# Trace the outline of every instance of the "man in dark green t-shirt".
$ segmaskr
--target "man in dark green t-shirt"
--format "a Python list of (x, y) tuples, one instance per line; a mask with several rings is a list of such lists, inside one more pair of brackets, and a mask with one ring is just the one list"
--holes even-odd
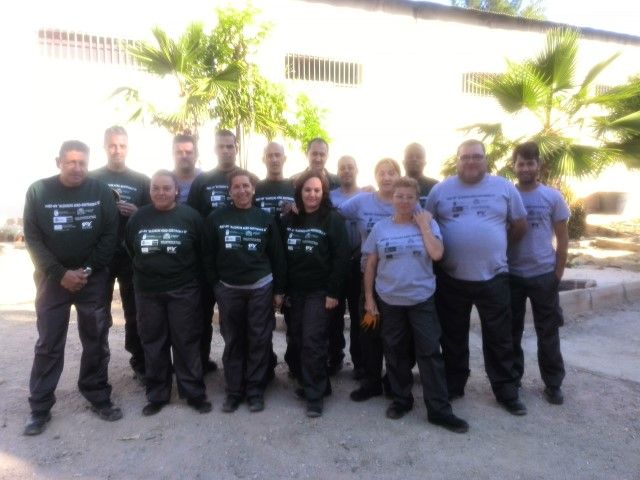
[(125, 320), (125, 348), (131, 355), (130, 364), (136, 375), (141, 380), (144, 376), (145, 367), (144, 354), (137, 330), (135, 298), (133, 285), (131, 261), (123, 246), (125, 227), (129, 219), (138, 208), (149, 203), (149, 177), (130, 169), (126, 165), (126, 160), (128, 149), (128, 136), (126, 130), (120, 126), (112, 126), (105, 131), (104, 138), (104, 147), (107, 157), (107, 165), (91, 172), (90, 176), (103, 182), (109, 186), (114, 193), (119, 214), (118, 244), (112, 261), (109, 267), (110, 274), (107, 292), (107, 310), (111, 316), (111, 304), (116, 278), (118, 282)]
[(34, 278), (37, 290), (35, 305), (37, 320), (38, 338), (29, 386), (31, 415), (25, 426), (24, 435), (37, 435), (43, 432), (51, 416), (50, 411), (56, 400), (54, 393), (63, 370), (64, 354), (71, 305), (75, 306), (82, 351), (78, 384), (81, 393), (92, 405), (92, 409), (102, 420), (113, 421), (122, 418), (122, 412), (110, 402), (111, 388), (108, 382), (108, 369), (109, 357), (108, 334), (110, 322), (105, 303), (109, 264), (116, 246), (118, 222), (116, 207), (111, 190), (101, 182), (87, 177), (89, 149), (83, 142), (67, 141), (62, 144), (57, 162), (60, 174), (34, 182), (27, 191), (24, 212), (24, 231), (26, 245), (35, 267)]
[[(187, 200), (187, 204), (198, 211), (204, 219), (213, 211), (219, 208), (228, 206), (232, 203), (229, 196), (228, 175), (237, 169), (236, 160), (238, 151), (236, 137), (230, 130), (221, 130), (216, 132), (215, 139), (215, 152), (218, 162), (217, 167), (196, 177), (193, 182)], [(217, 369), (216, 363), (210, 358), (211, 344), (213, 333), (213, 328), (212, 324), (215, 301), (213, 287), (205, 283), (202, 290), (203, 308), (203, 332), (201, 346), (202, 365), (205, 373), (212, 372)]]

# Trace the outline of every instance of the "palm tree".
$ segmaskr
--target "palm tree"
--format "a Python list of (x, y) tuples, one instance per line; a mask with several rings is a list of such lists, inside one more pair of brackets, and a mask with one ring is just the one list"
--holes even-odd
[(522, 0), (451, 0), (452, 6), (460, 7), (491, 12), (523, 17), (533, 19), (544, 19), (544, 10), (541, 0), (533, 0), (524, 5)]
[(241, 66), (233, 61), (222, 65), (213, 57), (210, 37), (204, 31), (201, 23), (192, 23), (177, 41), (172, 40), (163, 30), (156, 26), (152, 31), (156, 43), (140, 42), (129, 50), (145, 72), (160, 78), (172, 80), (169, 88), (164, 90), (163, 95), (177, 95), (177, 106), (170, 111), (163, 111), (156, 107), (157, 103), (147, 99), (140, 90), (130, 87), (120, 87), (112, 95), (124, 97), (134, 108), (130, 121), (150, 118), (151, 122), (165, 128), (174, 134), (188, 132), (197, 136), (199, 125), (213, 117), (214, 103), (236, 88), (241, 72)]
[(608, 109), (608, 114), (600, 117), (595, 118), (597, 131), (605, 139), (607, 147), (617, 151), (620, 158), (628, 168), (640, 168), (640, 75), (631, 78), (627, 84), (611, 88), (598, 98), (599, 104)]
[[(565, 29), (555, 29), (547, 32), (545, 48), (534, 58), (518, 63), (508, 61), (506, 72), (486, 79), (482, 84), (498, 102), (504, 111), (512, 119), (516, 117), (533, 118), (539, 125), (538, 131), (511, 138), (506, 137), (501, 123), (481, 123), (465, 127), (466, 132), (478, 132), (488, 145), (488, 158), (493, 169), (508, 175), (510, 168), (509, 158), (513, 147), (527, 138), (538, 142), (544, 161), (541, 172), (541, 182), (560, 186), (567, 177), (583, 177), (596, 174), (619, 159), (619, 151), (612, 146), (604, 144), (598, 139), (593, 110), (603, 103), (601, 96), (595, 94), (594, 80), (619, 54), (614, 55), (592, 67), (579, 84), (576, 79), (576, 72), (579, 35), (576, 31)], [(452, 165), (449, 160), (444, 167), (450, 173)]]

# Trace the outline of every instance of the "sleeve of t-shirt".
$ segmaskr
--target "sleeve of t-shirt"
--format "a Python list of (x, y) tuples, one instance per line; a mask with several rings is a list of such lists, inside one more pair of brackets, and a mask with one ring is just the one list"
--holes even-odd
[(196, 210), (202, 215), (202, 212), (200, 208), (200, 195), (201, 181), (202, 175), (198, 175), (194, 180), (190, 189), (189, 194), (187, 200), (188, 205)]
[(144, 177), (143, 175), (142, 188), (142, 193), (139, 207), (142, 206), (146, 205), (151, 203), (150, 192), (150, 178), (145, 175)]
[(507, 189), (509, 207), (508, 208), (508, 220), (512, 221), (516, 220), (527, 217), (527, 212), (525, 208), (520, 194), (514, 185), (507, 181), (506, 183)]
[(438, 224), (433, 218), (431, 221), (430, 227), (433, 235), (437, 238), (441, 240), (442, 240), (442, 235)]
[(357, 220), (359, 208), (361, 194), (356, 194), (355, 196), (347, 200), (340, 205), (338, 209), (342, 216), (349, 220)]
[(365, 242), (361, 250), (363, 253), (368, 254), (377, 253), (377, 248), (376, 246), (378, 233), (380, 229), (377, 222), (372, 229)]
[(437, 183), (439, 184), (434, 185), (427, 197), (425, 204), (424, 209), (430, 212), (435, 218), (436, 216), (437, 196), (440, 189), (441, 183)]
[(58, 260), (46, 245), (43, 233), (38, 222), (37, 211), (37, 206), (43, 203), (41, 198), (36, 194), (36, 189), (33, 184), (27, 192), (23, 216), (23, 228), (27, 249), (37, 270), (42, 272), (57, 283), (61, 280), (67, 270)]
[(570, 210), (568, 206), (561, 193), (557, 191), (554, 191), (555, 195), (555, 199), (552, 214), (553, 223), (566, 220), (570, 217)]

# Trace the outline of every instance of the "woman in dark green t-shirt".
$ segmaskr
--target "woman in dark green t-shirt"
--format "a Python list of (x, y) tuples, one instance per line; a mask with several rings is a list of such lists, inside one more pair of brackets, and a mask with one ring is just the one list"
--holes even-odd
[(297, 179), (294, 197), (297, 212), (291, 212), (283, 218), (283, 230), (287, 260), (287, 293), (288, 341), (294, 345), (290, 350), (298, 356), (298, 361), (292, 363), (295, 367), (294, 376), (303, 384), (297, 393), (307, 401), (307, 416), (316, 418), (322, 414), (324, 395), (331, 391), (327, 371), (329, 312), (336, 307), (347, 274), (350, 254), (348, 236), (343, 218), (331, 206), (327, 178), (307, 171)]
[(173, 351), (173, 366), (176, 376), (179, 395), (201, 414), (211, 411), (211, 403), (207, 401), (199, 348), (202, 331), (199, 278), (200, 274), (202, 223), (200, 215), (189, 206), (176, 204), (178, 192), (177, 179), (170, 171), (162, 170), (152, 176), (150, 193), (152, 204), (142, 207), (130, 218), (125, 230), (125, 243), (133, 263), (138, 329), (145, 356), (145, 380), (148, 403), (141, 412), (146, 416), (156, 414), (169, 402), (172, 382), (170, 347)]
[(275, 326), (274, 308), (279, 308), (283, 299), (286, 269), (281, 237), (273, 216), (253, 205), (256, 177), (244, 170), (237, 170), (229, 175), (229, 189), (232, 205), (213, 211), (205, 221), (205, 263), (208, 280), (213, 287), (219, 308), (220, 328), (225, 344), (223, 360), (227, 396), (221, 410), (229, 413), (236, 410), (245, 396), (250, 411), (257, 412), (264, 410), (264, 391), (269, 379), (272, 344), (272, 333)]

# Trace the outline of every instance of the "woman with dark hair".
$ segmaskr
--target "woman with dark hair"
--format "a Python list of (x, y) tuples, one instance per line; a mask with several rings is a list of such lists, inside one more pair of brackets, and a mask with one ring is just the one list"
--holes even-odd
[(388, 418), (399, 419), (412, 409), (414, 400), (411, 392), (413, 384), (412, 368), (415, 360), (418, 365), (429, 422), (461, 434), (468, 430), (468, 424), (453, 414), (448, 398), (443, 359), (439, 344), (441, 331), (434, 304), (435, 279), (431, 262), (441, 260), (444, 249), (439, 228), (430, 213), (418, 207), (420, 189), (417, 180), (404, 176), (395, 181), (393, 189), (393, 216), (381, 220), (374, 226), (362, 248), (362, 252), (368, 256), (364, 276), (365, 309), (368, 314), (375, 317), (381, 314), (384, 319), (381, 326), (381, 333), (393, 400), (386, 412)]
[(296, 345), (292, 350), (299, 356), (293, 373), (303, 387), (296, 392), (307, 401), (306, 415), (310, 417), (321, 417), (323, 409), (323, 397), (331, 391), (327, 369), (328, 341), (328, 330), (331, 310), (336, 308), (341, 290), (348, 271), (349, 252), (348, 237), (344, 220), (332, 207), (329, 195), (329, 186), (326, 178), (308, 170), (297, 179), (294, 196), (297, 213), (292, 211), (283, 218), (283, 233), (286, 245), (287, 267), (287, 304), (289, 320), (289, 341)]
[(197, 211), (185, 205), (177, 204), (178, 188), (177, 180), (173, 173), (166, 170), (161, 170), (152, 175), (150, 188), (151, 204), (142, 207), (130, 218), (125, 231), (125, 243), (133, 264), (138, 330), (145, 356), (145, 381), (148, 404), (141, 410), (144, 416), (157, 414), (170, 400), (172, 381), (170, 348), (173, 352), (173, 367), (176, 375), (179, 397), (187, 399), (188, 404), (201, 413), (211, 412), (211, 403), (207, 401), (199, 349), (202, 327), (200, 305), (200, 276), (202, 221)]
[(257, 177), (244, 170), (236, 170), (228, 176), (229, 189), (232, 205), (213, 211), (205, 221), (205, 259), (206, 273), (218, 301), (220, 328), (225, 344), (223, 361), (227, 395), (222, 410), (228, 413), (235, 411), (246, 396), (250, 412), (258, 412), (264, 410), (264, 393), (268, 380), (272, 347), (272, 335), (275, 325), (274, 309), (280, 308), (283, 298), (286, 273), (285, 259), (281, 236), (273, 216), (253, 205)]

